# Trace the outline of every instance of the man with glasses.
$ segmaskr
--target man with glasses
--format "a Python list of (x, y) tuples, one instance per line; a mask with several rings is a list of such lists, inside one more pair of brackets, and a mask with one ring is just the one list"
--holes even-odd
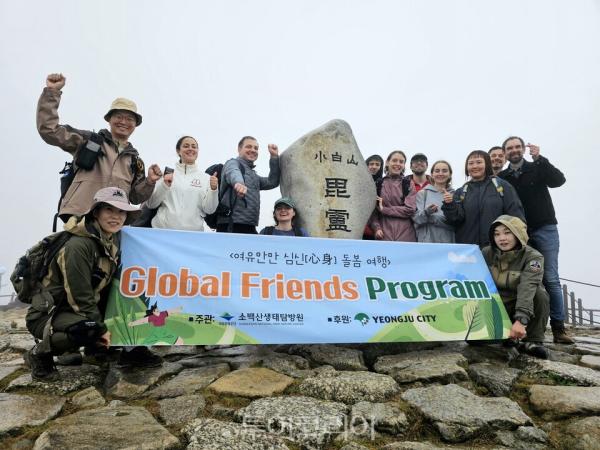
[(416, 192), (418, 192), (430, 183), (429, 177), (425, 174), (428, 167), (428, 161), (426, 156), (422, 153), (417, 153), (412, 156), (410, 163), (410, 168), (413, 174), (409, 176), (411, 180)]
[(146, 175), (143, 161), (129, 141), (130, 136), (142, 122), (142, 117), (137, 111), (136, 103), (124, 98), (116, 98), (104, 118), (109, 124), (110, 130), (103, 129), (96, 133), (59, 124), (58, 109), (66, 78), (61, 74), (54, 73), (47, 76), (46, 87), (43, 91), (38, 102), (37, 113), (37, 129), (43, 140), (51, 145), (58, 146), (73, 156), (72, 170), (63, 175), (71, 176), (69, 188), (63, 194), (59, 208), (59, 217), (64, 221), (74, 215), (81, 215), (88, 211), (93, 201), (94, 194), (99, 190), (106, 187), (117, 187), (125, 191), (133, 204), (139, 204), (148, 199), (153, 191), (155, 182), (163, 175), (157, 163), (150, 166)]

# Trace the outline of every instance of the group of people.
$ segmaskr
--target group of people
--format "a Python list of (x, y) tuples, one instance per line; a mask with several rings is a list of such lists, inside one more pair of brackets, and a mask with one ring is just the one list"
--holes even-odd
[[(130, 141), (131, 134), (143, 123), (136, 104), (129, 99), (117, 98), (104, 116), (109, 126), (97, 133), (60, 124), (58, 110), (66, 78), (57, 73), (48, 75), (37, 107), (37, 128), (44, 141), (69, 153), (73, 158), (73, 170), (65, 176), (65, 187), (58, 213), (71, 237), (51, 262), (48, 274), (42, 282), (53, 301), (33, 301), (26, 318), (28, 329), (39, 342), (25, 356), (34, 378), (47, 379), (57, 375), (52, 356), (83, 348), (93, 355), (111, 346), (110, 334), (103, 321), (107, 285), (119, 265), (119, 230), (135, 218), (138, 208), (131, 204), (142, 204), (155, 211), (151, 227), (204, 231), (206, 217), (216, 214), (216, 232), (257, 234), (260, 206), (260, 191), (277, 188), (280, 178), (279, 151), (276, 144), (268, 144), (270, 174), (264, 178), (254, 171), (260, 145), (253, 136), (244, 136), (237, 145), (238, 156), (205, 172), (197, 168), (198, 142), (191, 136), (182, 136), (175, 145), (177, 159), (173, 169), (162, 170), (157, 163), (147, 168)], [(558, 240), (555, 215), (547, 188), (563, 185), (565, 177), (541, 155), (537, 146), (529, 145), (533, 163), (524, 160), (525, 145), (522, 139), (513, 136), (494, 149), (493, 159), (484, 151), (472, 151), (467, 158), (464, 171), (470, 180), (457, 190), (452, 189), (452, 168), (447, 161), (437, 161), (427, 176), (428, 161), (425, 155), (418, 153), (410, 160), (411, 176), (405, 176), (406, 154), (401, 151), (392, 151), (385, 161), (376, 154), (366, 160), (377, 189), (377, 205), (365, 230), (365, 239), (422, 242), (472, 243), (481, 246), (495, 281), (514, 321), (510, 337), (534, 342), (533, 354), (544, 355), (540, 348), (548, 310), (533, 301), (539, 298), (549, 302), (543, 295), (542, 278), (550, 294), (551, 325), (556, 342), (572, 342), (564, 329), (564, 314), (557, 270)], [(273, 213), (275, 224), (260, 231), (264, 235), (309, 236), (308, 231), (296, 225), (297, 211), (294, 199), (283, 197), (275, 202)], [(119, 362), (126, 365), (159, 365), (161, 359), (144, 347), (126, 348), (120, 353)], [(527, 231), (531, 237), (531, 243), (541, 254), (527, 245)], [(510, 166), (501, 171), (507, 157)]]

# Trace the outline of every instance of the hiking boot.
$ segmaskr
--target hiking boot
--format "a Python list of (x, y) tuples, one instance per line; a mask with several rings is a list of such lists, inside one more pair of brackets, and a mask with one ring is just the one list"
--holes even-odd
[(521, 342), (518, 347), (519, 351), (540, 359), (548, 359), (549, 354), (547, 350), (541, 343), (533, 342)]
[(118, 367), (138, 367), (142, 368), (149, 367), (160, 367), (163, 363), (163, 359), (158, 355), (152, 352), (146, 347), (135, 347), (129, 351), (122, 350), (117, 363)]
[(23, 355), (25, 364), (31, 371), (31, 376), (33, 380), (48, 382), (57, 380), (60, 378), (59, 374), (54, 363), (53, 357), (51, 353), (38, 353), (38, 348), (37, 345)]
[(567, 332), (564, 326), (564, 322), (560, 321), (555, 322), (551, 321), (551, 326), (553, 337), (553, 342), (561, 344), (574, 344), (575, 342), (573, 338), (567, 334)]

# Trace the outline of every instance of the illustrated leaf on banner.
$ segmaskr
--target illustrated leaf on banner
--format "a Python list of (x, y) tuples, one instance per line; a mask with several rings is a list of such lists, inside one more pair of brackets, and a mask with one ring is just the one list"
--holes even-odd
[(466, 335), (464, 339), (467, 340), (473, 328), (480, 326), (481, 320), (480, 301), (469, 301), (463, 308), (463, 319), (467, 328), (468, 326)]
[(488, 330), (490, 338), (497, 339), (503, 339), (503, 320), (499, 304), (498, 303), (498, 299), (494, 298), (489, 301), (489, 305), (490, 313), (486, 315), (486, 323)]

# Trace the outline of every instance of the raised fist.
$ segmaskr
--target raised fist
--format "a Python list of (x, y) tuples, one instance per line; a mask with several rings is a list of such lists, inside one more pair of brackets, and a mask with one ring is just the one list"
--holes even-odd
[(46, 86), (51, 89), (60, 91), (64, 86), (66, 82), (66, 77), (61, 73), (52, 73), (47, 76), (46, 82)]

